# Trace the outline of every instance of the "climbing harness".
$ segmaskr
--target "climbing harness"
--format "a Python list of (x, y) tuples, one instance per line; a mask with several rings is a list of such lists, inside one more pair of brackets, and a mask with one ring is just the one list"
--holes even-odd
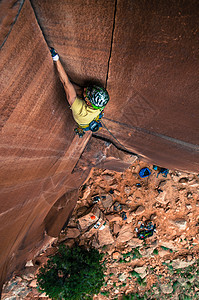
[(153, 225), (152, 222), (147, 222), (149, 223), (142, 223), (139, 229), (137, 228), (136, 227), (137, 237), (142, 240), (144, 239), (152, 236), (155, 231), (156, 233), (156, 224)]
[(86, 133), (84, 132), (91, 130), (89, 131), (96, 132), (102, 128), (102, 125), (100, 121), (104, 114), (102, 111), (96, 118), (87, 125), (78, 125), (78, 127), (74, 129), (76, 134), (78, 134), (80, 138)]

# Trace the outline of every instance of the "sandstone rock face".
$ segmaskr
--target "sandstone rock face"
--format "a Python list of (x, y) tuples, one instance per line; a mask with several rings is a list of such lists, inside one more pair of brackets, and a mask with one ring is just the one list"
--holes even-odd
[(18, 0), (2, 0), (0, 4), (0, 22), (1, 26), (0, 35), (0, 47), (2, 47), (5, 43), (12, 28), (13, 24), (14, 24), (21, 9), (24, 1)]
[[(81, 140), (73, 134), (75, 125), (66, 100), (63, 88), (58, 78), (49, 52), (48, 45), (57, 49), (66, 70), (73, 82), (83, 85), (90, 81), (99, 82), (108, 88), (111, 100), (106, 109), (104, 121), (105, 127), (97, 135), (112, 141), (119, 147), (139, 154), (149, 160), (166, 167), (178, 168), (198, 172), (198, 105), (197, 101), (199, 92), (197, 83), (199, 70), (198, 59), (198, 11), (195, 6), (195, 1), (184, 1), (181, 8), (178, 3), (161, 1), (156, 5), (148, 4), (144, 1), (117, 1), (117, 8), (112, 0), (95, 2), (79, 0), (75, 2), (61, 0), (60, 2), (36, 0), (16, 1), (9, 0), (0, 2), (1, 15), (5, 15), (1, 22), (0, 38), (2, 47), (0, 68), (1, 100), (1, 153), (0, 170), (1, 193), (0, 216), (0, 250), (1, 254), (0, 265), (1, 282), (15, 269), (16, 265), (20, 266), (32, 257), (43, 241), (45, 230), (49, 235), (56, 236), (68, 218), (76, 202), (77, 190), (87, 177), (90, 168), (89, 164), (77, 168), (77, 163), (90, 137), (89, 133)], [(93, 165), (121, 170), (130, 165), (135, 157), (128, 157), (124, 162), (123, 157), (97, 151)]]
[[(198, 126), (198, 103), (195, 96), (199, 94), (197, 80), (199, 73), (199, 62), (196, 58), (199, 43), (198, 36), (195, 32), (198, 26), (198, 6), (194, 5), (194, 1), (186, 1), (179, 7), (179, 3), (159, 1), (157, 5), (146, 5), (146, 1), (129, 1), (118, 1), (113, 42), (108, 81), (108, 89), (112, 100), (107, 107), (105, 125), (126, 148), (142, 155), (151, 161), (168, 168), (173, 167), (198, 172), (199, 157), (198, 152), (198, 143), (199, 139), (197, 130)], [(103, 130), (99, 134), (115, 141), (107, 131)], [(182, 18), (186, 18), (186, 22), (182, 25)], [(192, 25), (188, 26), (189, 19)]]
[[(55, 4), (51, 1), (31, 0), (38, 20), (48, 44), (54, 46), (59, 52), (63, 62), (72, 79), (77, 83), (82, 84), (88, 81), (101, 81), (102, 84), (107, 85), (111, 100), (106, 110), (104, 122), (107, 128), (115, 135), (116, 139), (105, 129), (101, 130), (98, 135), (107, 137), (119, 146), (123, 145), (128, 149), (146, 157), (151, 161), (163, 166), (193, 171), (197, 172), (199, 159), (198, 150), (198, 105), (197, 100), (199, 92), (197, 81), (199, 73), (199, 63), (197, 57), (199, 42), (197, 29), (199, 24), (198, 9), (194, 1), (186, 1), (181, 4), (177, 3), (160, 1), (157, 5), (153, 4), (147, 5), (144, 0), (129, 1), (118, 1), (116, 7), (112, 0), (98, 2), (93, 5), (80, 0), (74, 3), (62, 0)], [(111, 52), (110, 51), (112, 32), (113, 36)], [(184, 17), (186, 22), (181, 22)]]
[(35, 12), (38, 20), (48, 44), (55, 48), (59, 53), (63, 63), (72, 80), (79, 84), (85, 84), (86, 81), (95, 81), (104, 84), (106, 80), (111, 41), (112, 30), (114, 15), (114, 2), (111, 0), (107, 1), (103, 0), (94, 3), (90, 0), (86, 5), (85, 1), (69, 1), (61, 0), (57, 2), (38, 0), (31, 0)]
[[(29, 1), (25, 1), (18, 17), (1, 51), (0, 79), (1, 85), (1, 153), (0, 170), (1, 193), (0, 218), (0, 250), (1, 254), (0, 265), (1, 283), (5, 276), (14, 270), (17, 263), (18, 267), (33, 257), (34, 251), (38, 251), (44, 238), (45, 220), (54, 204), (65, 194), (71, 191), (75, 191), (88, 175), (76, 172), (72, 172), (89, 138), (89, 134), (81, 140), (72, 132), (75, 125), (70, 110), (66, 102), (64, 91), (54, 71), (54, 66), (47, 46), (44, 40)], [(62, 219), (62, 227), (75, 204), (76, 199), (64, 197), (60, 207), (54, 209), (61, 212), (65, 206), (66, 210)], [(56, 226), (60, 227), (57, 221)]]

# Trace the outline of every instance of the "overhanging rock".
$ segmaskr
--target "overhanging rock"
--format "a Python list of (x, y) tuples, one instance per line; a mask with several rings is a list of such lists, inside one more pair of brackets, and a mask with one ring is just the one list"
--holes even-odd
[[(90, 81), (97, 82), (107, 86), (111, 99), (105, 110), (104, 127), (97, 135), (113, 142), (121, 149), (136, 153), (151, 162), (167, 168), (198, 172), (199, 161), (198, 112), (199, 32), (198, 2), (188, 0), (181, 2), (166, 1), (162, 0), (152, 4), (144, 0), (98, 1), (86, 1), (80, 0), (73, 2), (67, 0), (55, 1), (27, 0), (15, 1), (1, 1), (1, 11), (6, 14), (1, 24), (0, 38), (2, 42), (0, 68), (1, 98), (1, 159), (0, 180), (1, 184), (0, 223), (0, 250), (1, 254), (0, 265), (1, 282), (15, 269), (22, 266), (25, 260), (34, 255), (42, 244), (45, 229), (55, 236), (63, 223), (62, 214), (67, 218), (75, 203), (75, 197), (69, 197), (87, 177), (91, 167), (97, 165), (101, 168), (114, 168), (121, 171), (129, 162), (125, 161), (120, 152), (104, 152), (108, 147), (102, 148), (101, 153), (91, 151), (87, 148), (79, 159), (90, 137), (87, 133), (82, 140), (74, 135), (75, 123), (67, 103), (63, 88), (59, 80), (52, 61), (47, 44), (56, 48), (71, 79), (78, 84), (83, 85)], [(58, 213), (58, 206), (64, 198), (66, 202), (62, 212)], [(51, 223), (47, 221), (53, 215)]]
[[(63, 195), (72, 190), (77, 189), (87, 176), (88, 173), (72, 175), (73, 170), (80, 156), (90, 137), (89, 133), (80, 140), (74, 133), (75, 123), (72, 117), (71, 112), (67, 104), (63, 88), (57, 76), (49, 50), (38, 25), (33, 11), (29, 1), (25, 1), (21, 11), (1, 51), (0, 79), (1, 85), (1, 165), (0, 180), (1, 184), (0, 225), (0, 250), (1, 254), (0, 265), (1, 283), (14, 270), (22, 265), (37, 252), (42, 243), (44, 235), (44, 221), (54, 203)], [(68, 206), (68, 214), (73, 209), (75, 198)]]

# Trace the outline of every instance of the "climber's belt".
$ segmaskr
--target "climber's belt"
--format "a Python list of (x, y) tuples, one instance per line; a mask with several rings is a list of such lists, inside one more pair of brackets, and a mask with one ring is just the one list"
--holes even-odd
[(78, 125), (78, 127), (74, 129), (75, 133), (79, 135), (79, 137), (84, 137), (82, 136), (86, 133), (84, 132), (91, 130), (89, 131), (95, 132), (99, 130), (102, 126), (101, 122), (100, 121), (100, 120), (103, 116), (104, 115), (102, 111), (92, 122), (89, 123), (91, 124), (85, 125)]
[(85, 131), (87, 131), (92, 130), (90, 131), (95, 132), (99, 130), (102, 126), (101, 122), (100, 121), (104, 114), (101, 112), (97, 118), (96, 118), (87, 125), (80, 125), (80, 127)]
[(96, 121), (94, 120), (88, 125), (81, 126), (84, 131), (89, 131), (89, 130), (93, 132), (95, 132), (99, 130), (102, 126), (101, 122), (100, 121)]

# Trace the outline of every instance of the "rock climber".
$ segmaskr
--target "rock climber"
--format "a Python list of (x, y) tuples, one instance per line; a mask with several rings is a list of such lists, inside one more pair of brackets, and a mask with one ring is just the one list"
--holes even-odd
[(55, 63), (58, 73), (60, 79), (64, 87), (67, 99), (69, 104), (72, 111), (73, 117), (76, 122), (79, 126), (74, 131), (81, 137), (84, 135), (85, 131), (91, 130), (91, 131), (95, 132), (102, 127), (100, 120), (103, 115), (103, 110), (109, 100), (109, 96), (107, 90), (102, 87), (96, 86), (97, 85), (89, 86), (84, 88), (82, 98), (78, 97), (75, 90), (74, 85), (70, 81), (60, 61), (58, 54), (53, 47), (50, 50), (52, 58)]

